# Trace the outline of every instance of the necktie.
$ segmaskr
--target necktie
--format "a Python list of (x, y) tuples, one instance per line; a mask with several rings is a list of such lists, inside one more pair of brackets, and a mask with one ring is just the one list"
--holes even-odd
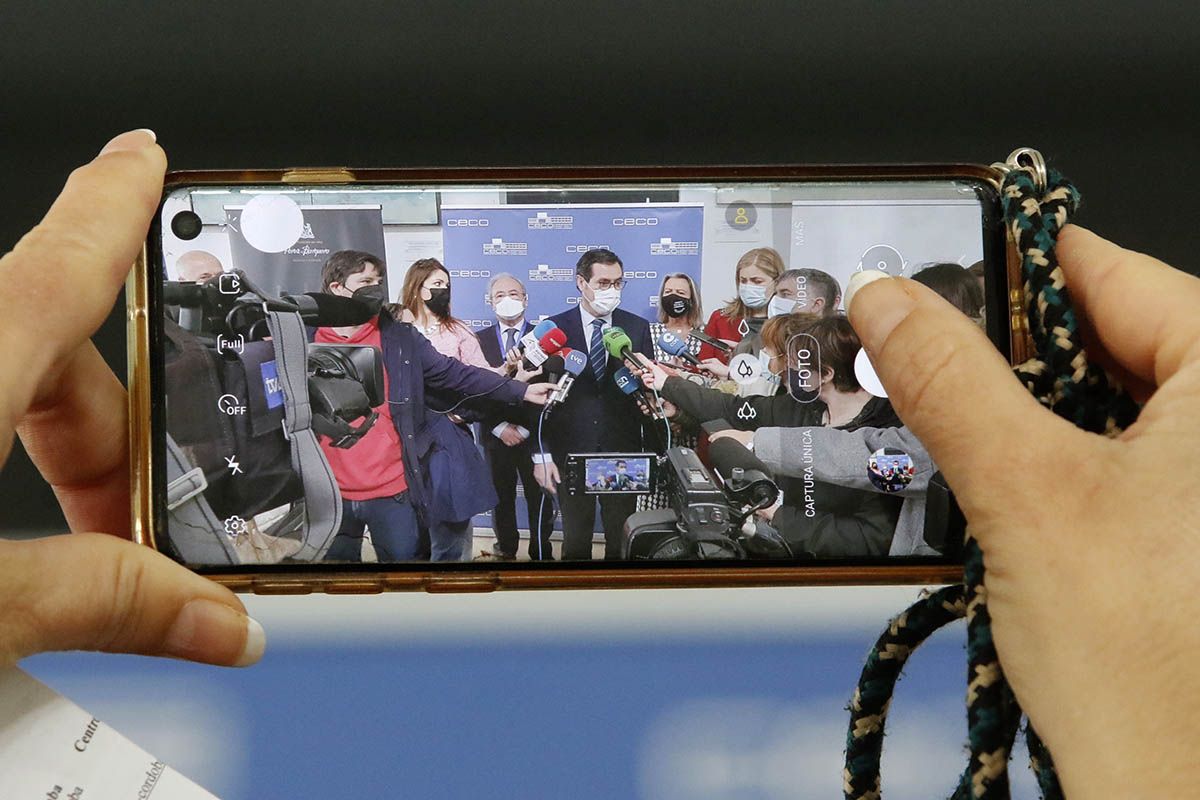
[(505, 331), (505, 355), (515, 348), (517, 331), (515, 328), (510, 328)]
[(597, 319), (592, 322), (593, 328), (589, 351), (589, 361), (596, 380), (598, 384), (602, 382), (607, 361), (607, 354), (603, 342), (603, 332), (604, 320)]

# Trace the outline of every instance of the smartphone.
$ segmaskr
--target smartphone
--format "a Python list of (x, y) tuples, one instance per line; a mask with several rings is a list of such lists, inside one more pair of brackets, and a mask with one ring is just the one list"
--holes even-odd
[[(872, 269), (925, 281), (973, 317), (1013, 364), (1027, 355), (1018, 267), (1001, 222), (998, 170), (974, 165), (671, 167), (208, 171), (170, 173), (141, 259), (131, 275), (128, 294), (133, 523), (137, 540), (238, 591), (290, 593), (869, 583), (930, 583), (960, 580), (964, 524), (949, 489), (895, 415), (838, 307), (852, 273)], [(506, 419), (524, 459), (553, 458), (565, 472), (557, 494), (516, 510), (523, 537), (547, 504), (558, 509), (545, 560), (476, 560), (496, 521), (479, 504), (501, 496), (484, 477)], [(668, 408), (620, 370), (648, 356), (686, 366), (714, 341), (737, 386), (694, 386), (708, 420), (640, 415), (638, 405)], [(521, 351), (553, 384), (551, 410), (519, 402), (523, 388), (497, 373), (435, 363), (429, 351), (462, 346), (469, 336), (473, 353)], [(783, 446), (798, 464), (777, 475), (741, 445), (705, 446), (699, 423), (711, 430), (782, 426), (792, 431)], [(873, 412), (852, 425), (832, 418), (820, 398), (821, 377), (837, 367)], [(731, 353), (730, 325), (746, 340), (788, 332), (774, 352)], [(612, 316), (601, 348), (579, 331), (606, 311)], [(620, 264), (615, 278), (577, 280), (582, 265)], [(497, 314), (524, 316), (523, 336), (505, 341)], [(437, 555), (447, 516), (466, 544)], [(586, 446), (616, 428), (635, 432), (615, 447)], [(756, 257), (755, 288), (742, 290), (738, 263)], [(590, 503), (595, 525), (581, 527), (579, 503)], [(696, 295), (682, 305), (668, 278)], [(685, 307), (695, 338), (671, 314)], [(775, 290), (780, 268), (795, 279)], [(433, 277), (406, 288), (414, 274)]]

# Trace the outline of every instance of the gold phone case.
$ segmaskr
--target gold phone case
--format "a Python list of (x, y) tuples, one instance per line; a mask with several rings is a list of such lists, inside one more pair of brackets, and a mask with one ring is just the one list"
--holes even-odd
[[(962, 565), (941, 564), (857, 566), (822, 565), (819, 561), (800, 566), (771, 566), (761, 562), (729, 562), (713, 568), (671, 566), (669, 562), (628, 562), (617, 568), (598, 562), (579, 562), (572, 566), (526, 562), (466, 562), (431, 570), (427, 564), (407, 564), (351, 571), (334, 565), (254, 565), (196, 570), (234, 590), (263, 594), (346, 593), (376, 593), (384, 591), (486, 592), (498, 589), (633, 588), (874, 584), (936, 584), (962, 581)], [(422, 184), (437, 185), (497, 183), (514, 186), (560, 182), (646, 185), (687, 181), (841, 181), (939, 179), (974, 179), (998, 190), (1004, 173), (993, 166), (950, 164), (942, 165), (822, 166), (459, 168), (376, 169), (316, 168), (233, 171), (178, 171), (167, 174), (164, 193), (181, 186)], [(151, 428), (151, 382), (148, 248), (144, 246), (127, 283), (128, 349), (132, 532), (137, 542), (157, 549), (153, 435)], [(1021, 363), (1031, 351), (1023, 307), (1019, 262), (1008, 234), (1004, 232), (1006, 268), (1007, 330), (1011, 364)]]

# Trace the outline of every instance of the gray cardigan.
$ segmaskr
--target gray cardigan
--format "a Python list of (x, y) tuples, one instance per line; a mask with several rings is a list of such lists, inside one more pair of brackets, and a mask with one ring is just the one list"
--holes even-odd
[[(924, 446), (907, 427), (889, 428), (864, 427), (849, 431), (826, 427), (786, 428), (758, 428), (753, 439), (754, 454), (776, 473), (801, 478), (807, 466), (816, 480), (835, 485), (869, 491), (881, 492), (867, 476), (868, 457), (882, 447), (897, 447), (912, 458), (916, 470), (911, 482), (899, 495), (903, 501), (888, 556), (935, 556), (940, 554), (924, 541), (926, 495), (930, 479), (938, 471)], [(805, 444), (811, 445), (811, 459), (804, 460)], [(812, 441), (805, 443), (803, 438), (807, 432)]]

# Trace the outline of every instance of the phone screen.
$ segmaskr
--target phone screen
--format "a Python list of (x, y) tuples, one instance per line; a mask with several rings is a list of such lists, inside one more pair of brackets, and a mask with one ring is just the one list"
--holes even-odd
[(586, 492), (598, 494), (638, 494), (649, 493), (651, 488), (651, 457), (634, 457), (623, 458), (601, 457), (584, 458)]
[[(937, 466), (898, 418), (841, 308), (847, 280), (857, 271), (876, 270), (925, 282), (1007, 347), (1003, 248), (995, 190), (979, 179), (765, 180), (470, 182), (322, 185), (178, 185), (168, 191), (151, 235), (149, 268), (156, 540), (160, 548), (194, 568), (250, 568), (263, 565), (459, 568), (517, 540), (516, 558), (540, 556), (568, 562), (602, 558), (631, 566), (664, 560), (881, 564), (955, 561), (963, 523)], [(761, 470), (665, 458), (672, 448), (705, 457), (703, 423), (753, 434)], [(530, 485), (537, 465), (563, 467), (565, 454), (583, 454), (580, 494), (542, 493)], [(679, 372), (659, 394), (629, 376), (648, 359)], [(552, 383), (550, 408), (523, 401), (526, 383)], [(615, 460), (596, 453), (657, 453), (663, 464), (651, 483), (652, 457)]]

